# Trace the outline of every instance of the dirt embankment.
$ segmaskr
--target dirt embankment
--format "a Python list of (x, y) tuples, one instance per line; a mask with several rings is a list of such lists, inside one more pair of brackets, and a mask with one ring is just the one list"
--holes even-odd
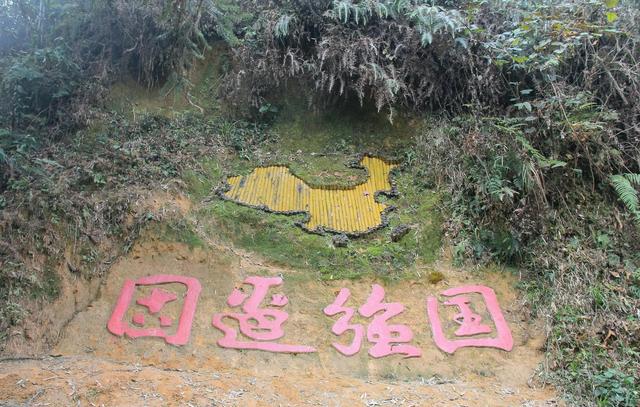
[[(351, 336), (337, 337), (330, 332), (335, 318), (325, 316), (321, 310), (333, 301), (340, 288), (349, 287), (352, 295), (347, 305), (356, 308), (366, 300), (374, 280), (318, 282), (306, 273), (272, 267), (265, 260), (223, 245), (192, 249), (184, 244), (167, 242), (146, 234), (127, 255), (114, 264), (96, 299), (75, 315), (63, 332), (49, 358), (0, 362), (0, 400), (7, 405), (22, 403), (33, 405), (266, 405), (386, 405), (445, 406), (556, 405), (553, 389), (537, 387), (532, 379), (542, 358), (543, 329), (534, 321), (524, 321), (512, 280), (503, 274), (475, 274), (454, 270), (444, 265), (438, 267), (446, 279), (434, 285), (423, 279), (385, 283), (386, 301), (403, 303), (406, 311), (392, 320), (410, 326), (414, 334), (413, 344), (422, 350), (422, 358), (404, 359), (396, 355), (374, 360), (367, 354), (370, 344), (365, 340), (359, 353), (351, 357), (340, 355), (332, 346), (332, 342), (350, 343)], [(202, 285), (189, 343), (182, 347), (171, 346), (157, 338), (118, 338), (107, 331), (106, 325), (125, 280), (154, 274), (173, 274), (196, 277)], [(295, 355), (224, 349), (215, 344), (222, 335), (211, 323), (213, 313), (227, 311), (226, 298), (249, 275), (282, 276), (285, 280), (279, 290), (289, 298), (289, 304), (284, 308), (289, 314), (282, 342), (315, 346), (317, 353)], [(467, 284), (485, 284), (494, 289), (514, 337), (514, 349), (510, 352), (493, 349), (465, 348), (450, 356), (438, 350), (432, 339), (425, 311), (425, 299), (447, 288)], [(368, 324), (367, 319), (357, 315), (354, 322)]]

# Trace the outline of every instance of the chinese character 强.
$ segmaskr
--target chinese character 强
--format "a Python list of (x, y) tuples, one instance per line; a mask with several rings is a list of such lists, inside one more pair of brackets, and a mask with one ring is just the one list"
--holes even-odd
[(353, 331), (354, 335), (353, 341), (350, 345), (346, 346), (339, 343), (334, 343), (333, 346), (341, 353), (348, 356), (356, 354), (360, 349), (364, 333), (364, 327), (359, 324), (350, 324), (351, 319), (355, 313), (354, 308), (346, 307), (344, 305), (350, 296), (350, 290), (347, 288), (342, 288), (333, 303), (324, 309), (324, 313), (329, 316), (333, 316), (340, 313), (344, 313), (332, 327), (332, 332), (339, 336), (348, 331)]
[[(224, 333), (224, 337), (218, 340), (218, 345), (227, 348), (261, 350), (274, 352), (295, 353), (303, 353), (316, 352), (316, 349), (310, 346), (286, 344), (271, 342), (281, 338), (285, 334), (282, 326), (288, 318), (288, 313), (282, 310), (273, 308), (259, 308), (265, 298), (270, 287), (282, 285), (281, 277), (247, 277), (243, 283), (254, 286), (250, 297), (237, 288), (228, 296), (227, 303), (232, 309), (241, 306), (242, 312), (219, 313), (214, 315), (212, 325)], [(286, 295), (276, 294), (271, 297), (270, 306), (275, 307), (283, 307), (289, 303)], [(226, 325), (223, 318), (235, 319), (238, 323), (240, 331), (243, 335), (254, 341), (238, 341), (238, 332), (233, 327)]]
[(495, 337), (489, 337), (454, 339), (446, 339), (440, 319), (437, 300), (434, 296), (427, 299), (427, 311), (435, 343), (440, 349), (450, 354), (462, 347), (492, 347), (510, 351), (513, 346), (513, 339), (511, 333), (498, 304), (496, 294), (490, 287), (476, 285), (452, 288), (444, 291), (440, 295), (452, 298), (443, 303), (447, 306), (456, 306), (460, 312), (454, 316), (454, 322), (460, 325), (453, 335), (460, 337), (466, 337), (479, 334), (487, 334), (492, 332), (491, 327), (483, 323), (480, 315), (474, 313), (470, 305), (469, 294), (478, 293), (482, 295), (485, 304), (497, 331)]
[[(161, 337), (168, 343), (175, 345), (183, 345), (188, 342), (192, 323), (201, 286), (197, 279), (188, 277), (173, 275), (155, 275), (134, 280), (127, 280), (124, 284), (113, 312), (107, 326), (108, 330), (118, 336), (126, 335), (133, 338), (144, 337)], [(178, 300), (178, 296), (174, 293), (155, 287), (148, 296), (137, 299), (136, 304), (145, 307), (153, 318), (158, 320), (160, 327), (154, 327), (144, 328), (145, 322), (150, 322), (143, 312), (135, 312), (130, 321), (138, 327), (131, 326), (125, 319), (137, 286), (146, 286), (178, 283), (185, 285), (187, 289), (177, 327), (174, 334), (170, 334), (168, 329), (173, 326), (173, 320), (170, 316), (160, 313), (166, 304)]]
[[(373, 317), (372, 321), (367, 328), (367, 339), (374, 344), (369, 351), (370, 356), (378, 358), (394, 354), (401, 354), (407, 357), (421, 357), (421, 350), (414, 346), (406, 344), (413, 339), (413, 334), (410, 328), (404, 325), (389, 325), (387, 321), (403, 312), (404, 306), (399, 303), (384, 303), (384, 289), (380, 285), (374, 284), (366, 303), (359, 308), (358, 312), (365, 317)], [(342, 288), (335, 301), (323, 310), (326, 315), (332, 316), (340, 313), (344, 313), (333, 326), (332, 332), (337, 335), (341, 335), (350, 330), (354, 332), (353, 342), (347, 346), (337, 343), (332, 344), (341, 353), (348, 356), (356, 354), (360, 349), (364, 332), (363, 326), (359, 324), (350, 324), (350, 320), (354, 315), (354, 309), (344, 306), (350, 295), (350, 291), (346, 288)]]

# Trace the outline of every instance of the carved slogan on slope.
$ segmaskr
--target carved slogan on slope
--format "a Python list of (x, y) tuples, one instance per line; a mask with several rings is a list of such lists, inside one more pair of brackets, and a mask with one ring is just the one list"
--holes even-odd
[(311, 231), (327, 230), (352, 234), (362, 234), (383, 225), (383, 213), (389, 206), (376, 201), (376, 192), (390, 192), (392, 188), (390, 174), (395, 165), (376, 157), (364, 156), (360, 163), (368, 171), (369, 177), (366, 182), (350, 188), (339, 189), (334, 187), (312, 187), (296, 176), (285, 166), (258, 167), (246, 176), (236, 176), (228, 179), (228, 190), (222, 194), (223, 198), (248, 206), (264, 209), (272, 212), (289, 214), (296, 213), (306, 213), (310, 215), (302, 227)]

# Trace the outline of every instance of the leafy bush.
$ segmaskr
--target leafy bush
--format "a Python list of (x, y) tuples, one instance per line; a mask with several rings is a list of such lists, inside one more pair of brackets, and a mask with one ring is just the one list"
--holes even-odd
[(20, 53), (13, 57), (4, 59), (0, 68), (2, 79), (0, 83), (0, 113), (2, 117), (3, 124), (12, 128), (41, 127), (61, 120), (62, 107), (73, 97), (79, 85), (81, 78), (80, 67), (71, 59), (67, 48), (63, 45), (52, 48), (37, 49), (32, 51)]
[(563, 91), (552, 84), (561, 78), (590, 92), (601, 102), (630, 113), (624, 120), (627, 130), (636, 127), (639, 110), (640, 81), (636, 75), (638, 55), (637, 9), (629, 7), (621, 9), (616, 0), (607, 1), (589, 0), (530, 2), (504, 0), (497, 2), (469, 1), (454, 4), (415, 0), (387, 0), (331, 1), (326, 0), (315, 2), (286, 1), (281, 4), (245, 5), (255, 8), (258, 17), (239, 47), (235, 48), (236, 70), (227, 90), (237, 104), (249, 100), (257, 109), (269, 92), (290, 80), (301, 81), (315, 93), (315, 104), (334, 100), (330, 96), (354, 93), (361, 99), (372, 98), (379, 109), (393, 109), (399, 106), (419, 110), (443, 109), (457, 111), (471, 108), (475, 111), (494, 112), (512, 104), (525, 109), (531, 106), (528, 99), (556, 94)]
[(598, 400), (598, 404), (604, 406), (625, 406), (632, 407), (636, 406), (640, 400), (640, 392), (635, 385), (636, 379), (634, 376), (627, 375), (615, 369), (608, 369), (595, 377), (596, 388), (595, 393)]
[[(582, 1), (566, 3), (526, 3), (510, 9), (494, 10), (487, 17), (497, 24), (489, 27), (482, 48), (499, 68), (504, 84), (502, 97), (490, 107), (470, 106), (471, 115), (461, 115), (443, 125), (434, 125), (419, 138), (416, 163), (422, 163), (426, 180), (449, 192), (451, 217), (445, 225), (458, 261), (501, 261), (521, 267), (532, 315), (544, 309), (570, 310), (571, 319), (564, 319), (562, 312), (548, 313), (550, 331), (545, 348), (552, 361), (544, 376), (562, 386), (575, 405), (592, 405), (596, 399), (603, 405), (634, 405), (638, 383), (628, 381), (640, 368), (640, 357), (631, 350), (639, 344), (640, 321), (631, 315), (639, 306), (633, 274), (640, 263), (637, 257), (639, 229), (630, 221), (637, 215), (635, 174), (640, 173), (640, 147), (638, 90), (640, 34), (628, 18), (638, 16), (637, 8), (621, 8), (613, 2)], [(621, 374), (596, 384), (597, 376), (611, 368)], [(627, 211), (620, 211), (618, 198)]]
[(362, 99), (371, 97), (379, 109), (387, 108), (392, 119), (394, 107), (436, 108), (461, 106), (476, 97), (487, 100), (491, 97), (490, 93), (474, 94), (475, 89), (468, 87), (468, 80), (477, 64), (487, 67), (486, 62), (473, 58), (467, 51), (469, 31), (460, 12), (416, 0), (394, 1), (356, 1), (287, 2), (283, 8), (266, 4), (259, 7), (258, 18), (252, 29), (254, 36), (245, 38), (241, 46), (235, 50), (236, 64), (235, 78), (229, 82), (230, 94), (239, 104), (248, 99), (256, 109), (261, 106), (268, 91), (292, 79), (301, 80), (317, 93), (316, 102), (320, 104), (332, 94), (343, 95), (353, 93)]
[(231, 1), (192, 0), (149, 2), (145, 1), (93, 1), (59, 0), (43, 2), (28, 0), (0, 1), (0, 120), (0, 172), (0, 193), (6, 188), (10, 178), (26, 168), (21, 167), (18, 150), (14, 147), (21, 144), (22, 136), (34, 137), (39, 142), (66, 135), (89, 122), (95, 107), (111, 81), (130, 75), (148, 86), (164, 85), (166, 92), (179, 91), (191, 102), (188, 74), (194, 60), (203, 58), (210, 39), (218, 35), (233, 45), (239, 40), (235, 35), (236, 25), (251, 17)]
[[(245, 12), (232, 0), (210, 0), (150, 1), (138, 0), (94, 1), (60, 0), (41, 2), (29, 0), (15, 0), (1, 3), (0, 19), (4, 36), (0, 42), (0, 56), (4, 55), (10, 58), (22, 58), (21, 51), (31, 54), (47, 52), (60, 52), (59, 41), (65, 42), (64, 59), (76, 63), (86, 76), (105, 84), (129, 74), (139, 81), (149, 86), (167, 85), (168, 90), (190, 88), (187, 75), (195, 59), (202, 59), (211, 39), (215, 37), (222, 38), (233, 46), (239, 41), (235, 31), (253, 16)], [(60, 67), (62, 72), (69, 67)]]

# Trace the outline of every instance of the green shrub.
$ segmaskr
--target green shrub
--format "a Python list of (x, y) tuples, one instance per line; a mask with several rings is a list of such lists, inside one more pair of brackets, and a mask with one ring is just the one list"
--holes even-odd
[(640, 399), (640, 391), (637, 386), (635, 377), (631, 375), (627, 375), (619, 370), (613, 369), (608, 369), (594, 377), (595, 387), (595, 394), (597, 398), (599, 406), (616, 406), (633, 407), (637, 406)]
[(62, 115), (65, 106), (74, 95), (78, 88), (81, 78), (80, 67), (71, 59), (67, 46), (62, 45), (51, 48), (45, 48), (22, 52), (1, 61), (0, 70), (2, 79), (0, 83), (0, 113), (5, 126), (13, 128), (41, 127), (64, 119)]

